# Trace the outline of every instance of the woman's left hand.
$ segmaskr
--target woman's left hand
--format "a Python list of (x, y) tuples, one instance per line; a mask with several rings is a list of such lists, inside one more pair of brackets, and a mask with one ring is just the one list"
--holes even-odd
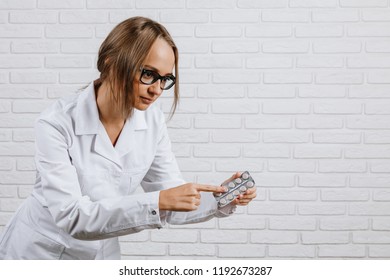
[[(256, 186), (252, 188), (247, 190), (245, 193), (241, 194), (232, 202), (234, 205), (245, 206), (249, 203), (256, 197), (256, 193), (257, 189)], [(230, 181), (231, 180), (238, 178), (242, 175), (241, 174), (240, 172), (236, 172), (232, 177), (225, 181), (222, 185), (223, 185)]]

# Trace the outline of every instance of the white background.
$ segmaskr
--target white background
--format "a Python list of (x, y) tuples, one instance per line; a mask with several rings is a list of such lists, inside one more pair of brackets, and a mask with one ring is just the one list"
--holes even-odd
[[(56, 99), (71, 94), (97, 77), (96, 58), (100, 44), (114, 26), (126, 18), (139, 15), (149, 17), (162, 23), (171, 32), (180, 50), (181, 103), (178, 111), (168, 124), (174, 150), (186, 180), (218, 185), (236, 170), (248, 170), (258, 184), (258, 198), (247, 207), (241, 207), (233, 217), (190, 226), (171, 226), (163, 230), (146, 231), (121, 238), (123, 259), (201, 259), (224, 258), (311, 259), (334, 258), (390, 258), (390, 0), (84, 0), (0, 0), (0, 232), (20, 204), (30, 193), (35, 180), (33, 124), (39, 113)], [(168, 92), (159, 104), (168, 115), (172, 101)]]

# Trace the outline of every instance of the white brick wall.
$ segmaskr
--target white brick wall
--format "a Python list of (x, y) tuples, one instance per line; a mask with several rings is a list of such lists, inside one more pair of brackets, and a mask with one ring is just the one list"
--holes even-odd
[[(121, 238), (123, 259), (294, 258), (390, 258), (390, 0), (167, 0), (0, 0), (0, 231), (18, 206), (31, 192), (35, 177), (33, 123), (40, 112), (56, 99), (69, 94), (98, 76), (95, 63), (99, 45), (115, 24), (131, 16), (142, 15), (162, 22), (173, 34), (181, 52), (181, 104), (169, 127), (174, 150), (186, 180), (218, 184), (236, 170), (249, 170), (257, 181), (258, 197), (251, 205), (239, 209), (234, 217), (186, 226), (170, 226), (166, 229), (143, 232)], [(172, 98), (167, 94), (161, 100), (161, 108), (168, 114)]]

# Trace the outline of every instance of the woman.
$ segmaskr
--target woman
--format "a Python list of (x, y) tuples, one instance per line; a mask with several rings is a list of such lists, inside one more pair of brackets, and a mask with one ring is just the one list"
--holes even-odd
[[(98, 66), (101, 76), (80, 93), (60, 100), (42, 113), (36, 123), (36, 157), (37, 179), (32, 195), (24, 202), (3, 232), (0, 242), (0, 259), (120, 259), (118, 236), (135, 233), (145, 229), (160, 228), (166, 223), (179, 224), (202, 222), (215, 217), (223, 217), (232, 214), (236, 205), (247, 205), (256, 195), (255, 188), (242, 195), (232, 204), (218, 208), (212, 193), (225, 191), (224, 187), (187, 183), (182, 178), (170, 145), (163, 114), (153, 103), (165, 90), (174, 86), (175, 97), (173, 107), (174, 112), (178, 99), (178, 52), (173, 40), (164, 27), (149, 19), (137, 17), (126, 20), (115, 27), (102, 44), (99, 51)], [(146, 193), (133, 194), (140, 183)], [(241, 174), (236, 173), (233, 178)]]

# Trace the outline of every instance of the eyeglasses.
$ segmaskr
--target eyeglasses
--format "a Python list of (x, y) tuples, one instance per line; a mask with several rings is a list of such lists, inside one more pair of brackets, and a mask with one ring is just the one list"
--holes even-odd
[(141, 71), (140, 82), (146, 85), (151, 85), (157, 81), (157, 80), (161, 80), (160, 87), (163, 90), (167, 90), (171, 88), (175, 83), (175, 76), (171, 75), (162, 76), (160, 75), (156, 72), (152, 70), (146, 69), (142, 69), (141, 67)]

